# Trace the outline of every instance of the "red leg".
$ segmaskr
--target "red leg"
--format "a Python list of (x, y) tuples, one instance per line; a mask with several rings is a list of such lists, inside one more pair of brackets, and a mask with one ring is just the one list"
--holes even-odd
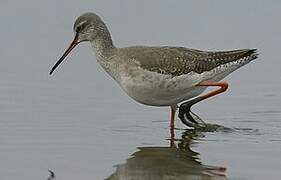
[[(221, 93), (226, 91), (228, 87), (228, 83), (226, 82), (218, 82), (208, 81), (204, 81), (200, 83), (195, 86), (219, 86), (220, 88), (216, 90), (214, 90), (206, 94), (195, 98), (182, 104), (181, 105), (179, 109), (179, 117), (184, 124), (188, 126), (193, 127), (198, 126), (199, 123), (200, 125), (200, 122), (196, 121), (192, 115), (190, 110), (191, 106), (203, 100)], [(201, 124), (205, 124), (202, 120)]]
[(226, 91), (228, 87), (228, 83), (224, 81), (225, 82), (214, 82), (208, 81), (204, 81), (200, 83), (195, 86), (219, 86), (220, 88), (216, 90), (210, 92), (200, 97), (203, 98), (200, 101), (205, 99), (216, 95)]
[(174, 129), (175, 125), (175, 118), (176, 108), (172, 106), (171, 107), (171, 113), (170, 126), (171, 129)]
[(176, 147), (175, 142), (175, 135), (174, 128), (170, 128), (170, 146), (171, 148)]

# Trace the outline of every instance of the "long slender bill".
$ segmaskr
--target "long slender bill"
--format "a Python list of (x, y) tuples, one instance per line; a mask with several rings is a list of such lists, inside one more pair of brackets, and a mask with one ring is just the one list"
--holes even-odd
[(70, 45), (66, 50), (60, 59), (58, 60), (49, 73), (51, 75), (54, 71), (65, 58), (72, 50), (73, 49), (79, 44), (78, 39), (78, 35), (76, 34), (73, 40)]

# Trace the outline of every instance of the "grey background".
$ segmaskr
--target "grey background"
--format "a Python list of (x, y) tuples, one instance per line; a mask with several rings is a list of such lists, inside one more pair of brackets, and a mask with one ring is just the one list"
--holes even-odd
[[(225, 94), (197, 106), (196, 111), (211, 122), (216, 122), (226, 125), (258, 129), (261, 135), (253, 134), (246, 136), (241, 134), (227, 135), (209, 135), (210, 139), (226, 138), (228, 143), (208, 141), (197, 147), (204, 163), (226, 165), (229, 178), (256, 179), (263, 179), (267, 177), (280, 177), (280, 107), (281, 103), (280, 88), (281, 73), (280, 66), (281, 1), (242, 1), (149, 1), (94, 0), (82, 1), (47, 1), (29, 0), (25, 1), (1, 0), (0, 11), (1, 32), (0, 37), (0, 117), (0, 179), (43, 179), (48, 176), (47, 168), (55, 169), (59, 180), (68, 179), (102, 179), (108, 177), (114, 170), (113, 165), (123, 162), (138, 146), (153, 145), (167, 145), (168, 129), (168, 108), (159, 108), (143, 106), (131, 100), (101, 68), (97, 63), (88, 43), (83, 43), (73, 51), (52, 77), (47, 74), (74, 36), (72, 28), (75, 18), (84, 12), (91, 11), (100, 15), (108, 26), (116, 46), (145, 45), (168, 45), (183, 46), (207, 50), (218, 50), (242, 48), (258, 48), (260, 55), (259, 59), (229, 76), (230, 90)], [(178, 122), (178, 127), (185, 127)]]

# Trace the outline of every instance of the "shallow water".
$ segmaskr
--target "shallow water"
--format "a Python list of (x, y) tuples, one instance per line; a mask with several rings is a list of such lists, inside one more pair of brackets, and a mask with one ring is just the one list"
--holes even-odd
[[(214, 179), (248, 180), (281, 179), (281, 101), (280, 40), (280, 1), (258, 1), (208, 2), (188, 1), (176, 4), (171, 1), (131, 1), (126, 3), (117, 1), (70, 1), (40, 1), (30, 0), (21, 5), (18, 1), (4, 1), (0, 7), (1, 32), (0, 101), (0, 180), (27, 179), (48, 179), (48, 168), (54, 171), (58, 180), (109, 179)], [(129, 98), (98, 65), (86, 42), (72, 52), (68, 59), (51, 77), (47, 74), (72, 37), (72, 29), (73, 19), (82, 12), (88, 11), (90, 6), (96, 9), (89, 9), (103, 15), (118, 46), (141, 44), (165, 45), (169, 44), (204, 49), (229, 49), (253, 47), (258, 48), (260, 53), (259, 59), (235, 72), (226, 79), (230, 85), (229, 90), (223, 94), (194, 106), (192, 110), (207, 122), (219, 124), (232, 129), (231, 131), (204, 132), (187, 131), (179, 119), (176, 123), (175, 138), (171, 138), (169, 127), (169, 108), (159, 108), (140, 105)], [(147, 23), (153, 30), (143, 27)]]
[[(99, 85), (91, 85), (77, 81), (75, 86), (69, 81), (64, 82), (68, 75), (63, 76), (59, 74), (54, 77), (44, 77), (40, 80), (34, 78), (28, 82), (18, 82), (16, 77), (11, 77), (2, 81), (1, 90), (0, 153), (0, 172), (1, 179), (34, 179), (47, 178), (48, 174), (47, 169), (53, 169), (59, 180), (80, 179), (145, 179), (209, 179), (279, 179), (281, 163), (280, 155), (281, 147), (280, 96), (278, 90), (264, 91), (254, 91), (256, 84), (250, 80), (236, 80), (245, 87), (237, 90), (235, 85), (226, 94), (195, 106), (194, 111), (206, 121), (223, 125), (232, 129), (232, 131), (204, 132), (192, 132), (185, 130), (185, 126), (177, 121), (174, 144), (170, 142), (171, 135), (168, 126), (169, 108), (161, 108), (149, 107), (137, 104), (127, 97), (109, 78), (105, 77), (105, 83), (112, 84), (110, 88), (104, 89)], [(228, 78), (235, 84), (235, 78)], [(258, 89), (266, 88), (263, 84)]]

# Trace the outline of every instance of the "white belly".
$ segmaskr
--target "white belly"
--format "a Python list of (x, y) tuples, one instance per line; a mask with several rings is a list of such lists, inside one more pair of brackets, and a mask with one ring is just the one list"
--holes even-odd
[(137, 101), (143, 104), (155, 106), (169, 106), (174, 105), (199, 95), (207, 88), (205, 87), (195, 87), (195, 85), (202, 81), (201, 75), (196, 73), (192, 73), (176, 77), (171, 77), (171, 76), (143, 70), (144, 69), (135, 69), (130, 75), (124, 74), (121, 76), (121, 80), (119, 83), (126, 93), (131, 97)]

